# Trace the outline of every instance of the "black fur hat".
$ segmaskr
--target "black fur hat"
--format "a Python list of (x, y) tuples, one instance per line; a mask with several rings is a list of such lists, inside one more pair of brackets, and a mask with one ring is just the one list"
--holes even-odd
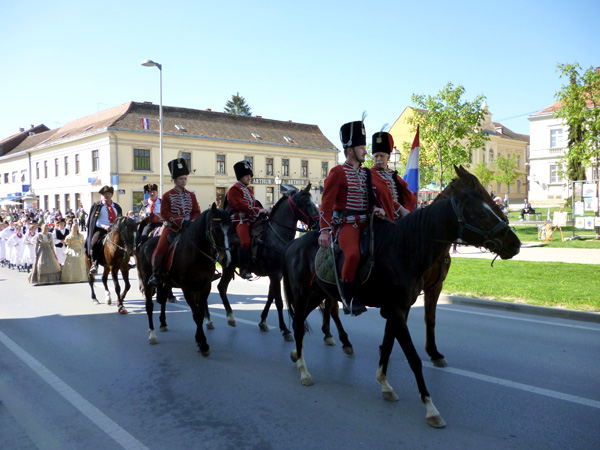
[(252, 165), (249, 161), (243, 160), (245, 161), (240, 161), (235, 164), (234, 166), (234, 170), (236, 175), (236, 179), (239, 180), (245, 175), (249, 175), (253, 177)]
[(158, 191), (158, 187), (157, 184), (149, 183), (144, 186), (144, 192), (147, 193), (151, 191)]
[(393, 138), (391, 134), (386, 132), (381, 131), (376, 133), (372, 137), (372, 145), (371, 152), (374, 156), (374, 154), (380, 152), (386, 153), (390, 155), (394, 148), (394, 143)]
[(168, 163), (168, 167), (171, 174), (172, 179), (174, 180), (180, 176), (189, 175), (189, 169), (186, 161), (182, 158), (179, 158), (172, 160)]
[(355, 121), (344, 124), (340, 129), (340, 137), (342, 144), (344, 148), (357, 146), (366, 145), (366, 133), (363, 121)]

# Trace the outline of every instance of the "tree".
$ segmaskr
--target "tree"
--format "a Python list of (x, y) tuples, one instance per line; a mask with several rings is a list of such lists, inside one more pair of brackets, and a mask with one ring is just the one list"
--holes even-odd
[(481, 161), (473, 168), (472, 172), (479, 180), (481, 184), (486, 188), (494, 178), (495, 173), (485, 162)]
[(484, 142), (490, 139), (480, 126), (484, 118), (485, 110), (481, 107), (485, 96), (479, 95), (472, 102), (460, 100), (466, 89), (460, 85), (454, 87), (452, 83), (448, 83), (436, 96), (427, 96), (414, 93), (411, 98), (414, 104), (422, 109), (415, 109), (415, 115), (406, 121), (412, 126), (412, 131), (416, 131), (418, 125), (420, 125), (420, 171), (422, 180), (429, 182), (436, 178), (442, 187), (452, 179), (453, 165), (469, 164), (473, 150), (484, 147)]
[(252, 114), (251, 110), (244, 97), (240, 96), (238, 91), (236, 94), (232, 96), (231, 100), (228, 100), (225, 107), (224, 112), (227, 113), (236, 115), (251, 116)]
[(524, 173), (518, 170), (518, 166), (516, 158), (514, 154), (512, 154), (507, 158), (499, 154), (496, 159), (495, 163), (496, 167), (493, 177), (494, 180), (502, 184), (506, 184), (508, 186), (512, 185), (517, 178)]
[(569, 129), (568, 149), (566, 157), (566, 174), (570, 180), (578, 180), (585, 179), (585, 168), (592, 166), (598, 174), (600, 152), (600, 69), (589, 68), (582, 74), (580, 64), (558, 64), (557, 69), (560, 73), (561, 78), (565, 77), (569, 80), (568, 84), (562, 86), (556, 96), (561, 108), (554, 112), (554, 116), (562, 119)]

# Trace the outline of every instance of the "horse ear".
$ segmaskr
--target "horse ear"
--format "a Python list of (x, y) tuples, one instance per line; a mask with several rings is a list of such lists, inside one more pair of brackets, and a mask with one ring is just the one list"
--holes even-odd
[(310, 193), (311, 187), (311, 183), (309, 182), (307, 186), (304, 188), (303, 192), (306, 193)]
[(217, 206), (215, 202), (214, 201), (211, 207), (211, 211), (213, 212), (216, 212), (218, 210)]

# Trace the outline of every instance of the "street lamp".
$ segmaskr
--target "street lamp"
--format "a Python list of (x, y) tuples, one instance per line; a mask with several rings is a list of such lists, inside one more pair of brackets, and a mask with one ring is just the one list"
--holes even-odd
[(277, 199), (279, 200), (281, 192), (281, 187), (282, 179), (281, 179), (278, 174), (275, 178), (275, 184), (277, 185), (278, 189), (278, 194)]
[(162, 95), (162, 65), (158, 63), (151, 60), (145, 60), (141, 62), (141, 66), (150, 67), (158, 67), (160, 75), (159, 80), (159, 162), (160, 168), (159, 173), (160, 181), (160, 185), (159, 198), (163, 193), (163, 127), (163, 118)]

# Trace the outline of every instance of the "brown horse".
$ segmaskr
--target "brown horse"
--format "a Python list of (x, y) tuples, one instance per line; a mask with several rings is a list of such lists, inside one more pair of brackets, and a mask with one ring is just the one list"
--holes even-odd
[[(108, 305), (112, 303), (111, 297), (107, 282), (109, 273), (112, 275), (115, 291), (117, 295), (117, 302), (118, 312), (122, 314), (128, 314), (122, 302), (130, 288), (129, 275), (129, 262), (135, 251), (136, 231), (136, 224), (134, 220), (123, 216), (117, 218), (113, 224), (112, 228), (106, 237), (103, 243), (99, 241), (98, 246), (103, 245), (102, 251), (93, 253), (98, 256), (98, 264), (104, 267), (102, 278), (103, 285), (105, 289), (105, 298)], [(93, 304), (98, 304), (94, 289), (95, 274), (89, 274), (88, 279), (91, 290)], [(122, 272), (125, 288), (121, 295), (121, 288), (118, 279), (118, 272)], [(86, 260), (88, 271), (91, 265), (91, 258), (86, 254)]]

